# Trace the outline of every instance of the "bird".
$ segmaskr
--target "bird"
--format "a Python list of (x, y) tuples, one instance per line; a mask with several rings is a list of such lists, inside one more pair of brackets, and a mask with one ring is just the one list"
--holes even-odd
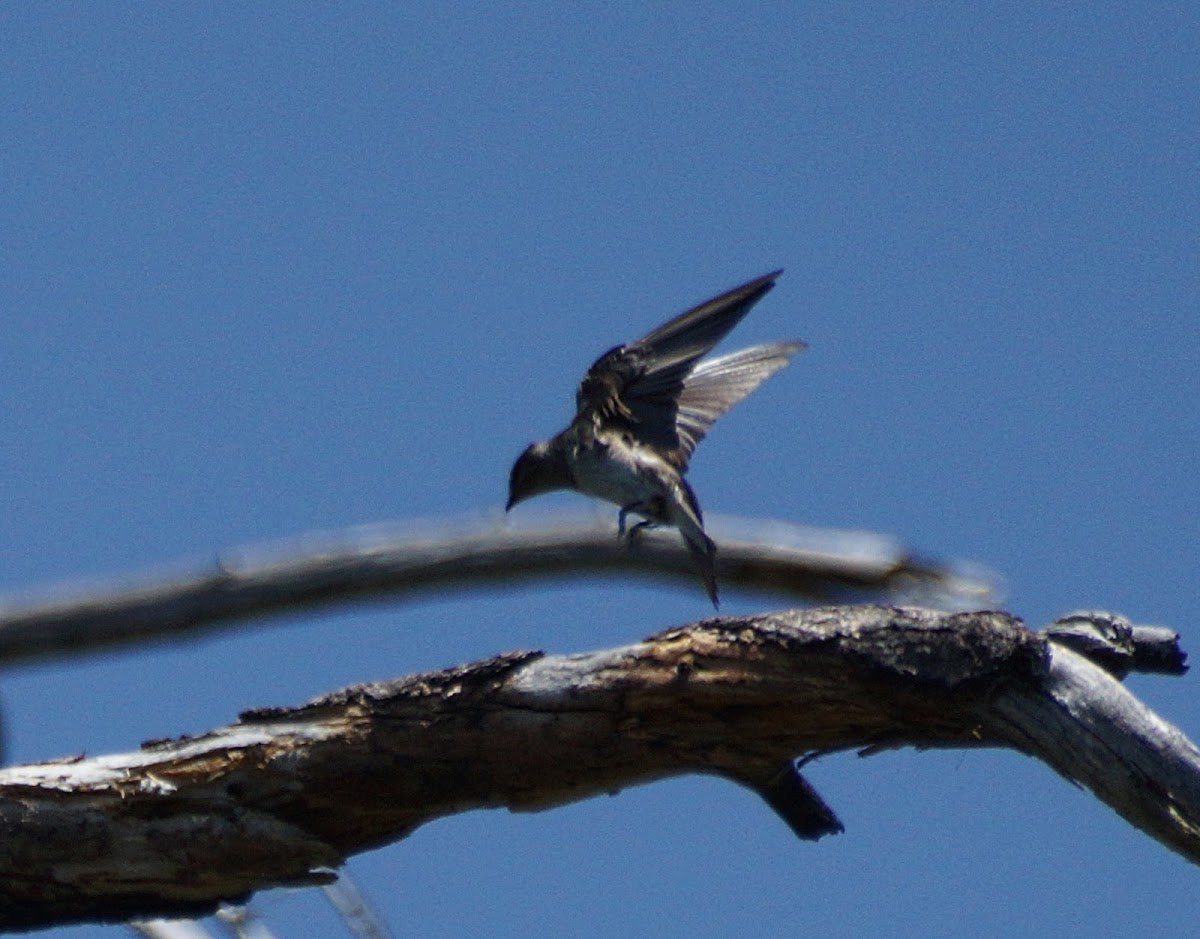
[(584, 375), (576, 394), (576, 414), (567, 428), (553, 437), (530, 444), (512, 465), (506, 512), (524, 500), (555, 490), (569, 489), (619, 505), (618, 537), (624, 536), (628, 514), (643, 518), (628, 532), (630, 541), (644, 527), (671, 525), (678, 529), (700, 572), (709, 600), (720, 609), (715, 572), (716, 546), (706, 533), (699, 501), (685, 477), (692, 454), (715, 420), (789, 362), (807, 344), (798, 340), (773, 342), (703, 359), (774, 285), (783, 270), (776, 270), (729, 290), (677, 316), (636, 341), (618, 345), (601, 355)]

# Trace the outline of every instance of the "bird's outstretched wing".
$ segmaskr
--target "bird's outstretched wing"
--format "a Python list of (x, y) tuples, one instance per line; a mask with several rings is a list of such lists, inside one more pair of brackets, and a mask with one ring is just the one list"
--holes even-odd
[(793, 355), (806, 347), (802, 341), (785, 341), (751, 347), (702, 362), (684, 379), (684, 387), (677, 400), (675, 427), (678, 444), (675, 449), (663, 455), (681, 471), (685, 469), (692, 453), (716, 419), (757, 388), (762, 382), (785, 366)]
[(674, 409), (687, 377), (697, 362), (734, 328), (758, 300), (772, 288), (781, 270), (757, 278), (718, 296), (674, 318), (638, 340), (615, 347), (596, 360), (582, 380), (576, 396), (578, 416), (582, 418), (594, 414), (606, 420), (627, 424), (630, 430), (647, 443), (666, 444), (669, 450), (675, 447)]
[(585, 376), (576, 395), (579, 418), (594, 416), (626, 429), (642, 443), (653, 446), (678, 469), (685, 469), (691, 453), (715, 420), (780, 368), (804, 344), (786, 342), (754, 347), (704, 362), (698, 362), (740, 322), (758, 300), (769, 291), (782, 271), (775, 271), (748, 282), (681, 314), (637, 341), (614, 348), (598, 359)]
[(784, 272), (780, 269), (754, 279), (707, 301), (674, 318), (628, 346), (653, 356), (655, 360), (653, 370), (657, 375), (668, 371), (675, 365), (694, 362), (706, 354), (731, 331), (760, 299), (773, 288), (778, 277)]

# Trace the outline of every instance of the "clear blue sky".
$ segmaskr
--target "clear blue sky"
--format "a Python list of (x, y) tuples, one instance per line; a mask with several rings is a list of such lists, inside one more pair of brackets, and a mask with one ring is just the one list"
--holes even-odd
[[(722, 289), (781, 265), (787, 274), (735, 334), (738, 343), (801, 337), (811, 348), (715, 427), (690, 475), (707, 510), (893, 532), (924, 553), (979, 560), (1005, 575), (1008, 608), (1036, 626), (1074, 607), (1101, 607), (1177, 628), (1197, 656), (1200, 332), (1200, 9), (1191, 4), (514, 4), (17, 4), (0, 13), (0, 441), (0, 587), (5, 592), (209, 559), (230, 546), (373, 521), (500, 511), (511, 459), (568, 418), (575, 382), (597, 354)], [(821, 760), (809, 776), (846, 821), (845, 835), (801, 844), (752, 796), (719, 781), (686, 778), (531, 816), (477, 812), (439, 822), (349, 865), (399, 935), (692, 935), (1177, 935), (1200, 922), (1196, 870), (1034, 761), (1004, 752), (898, 753)], [(146, 738), (206, 730), (250, 706), (293, 703), (345, 684), (448, 665), (519, 647), (565, 652), (615, 645), (709, 613), (700, 587), (606, 581), (517, 588), (296, 618), (201, 642), (23, 668), (0, 675), (10, 761), (131, 749)], [(274, 892), (258, 905), (282, 936), (331, 934), (338, 925), (316, 892)], [(1196, 676), (1132, 679), (1133, 690), (1195, 739), (1200, 735)], [(726, 590), (728, 611), (766, 609), (779, 601)], [(56, 935), (120, 936), (97, 926)]]

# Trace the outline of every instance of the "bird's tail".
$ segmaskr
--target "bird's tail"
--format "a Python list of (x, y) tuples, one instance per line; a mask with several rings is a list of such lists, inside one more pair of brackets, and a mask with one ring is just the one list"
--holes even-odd
[(701, 511), (693, 490), (682, 476), (678, 476), (671, 488), (668, 513), (672, 524), (676, 526), (684, 539), (690, 553), (696, 562), (705, 586), (706, 592), (715, 609), (719, 609), (719, 600), (715, 572), (716, 545), (704, 531)]
[(700, 529), (699, 539), (695, 539), (685, 532), (684, 536), (690, 553), (697, 563), (705, 586), (706, 592), (715, 609), (719, 609), (719, 601), (718, 590), (715, 575), (715, 561), (716, 547), (714, 542)]

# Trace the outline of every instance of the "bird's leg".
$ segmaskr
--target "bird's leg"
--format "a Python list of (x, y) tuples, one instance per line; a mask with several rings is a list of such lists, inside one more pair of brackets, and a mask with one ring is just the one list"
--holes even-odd
[(625, 524), (627, 514), (635, 508), (635, 504), (631, 504), (626, 506), (621, 507), (618, 517), (618, 531), (617, 536), (619, 540), (625, 536)]

